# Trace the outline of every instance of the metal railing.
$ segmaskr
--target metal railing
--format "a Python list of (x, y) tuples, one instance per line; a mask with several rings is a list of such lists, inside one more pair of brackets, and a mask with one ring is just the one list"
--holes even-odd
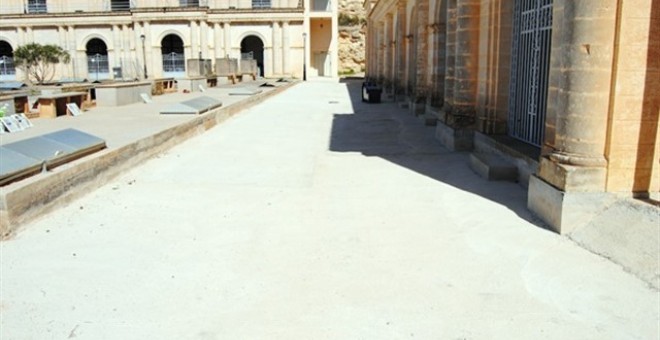
[(252, 8), (270, 8), (272, 7), (271, 2), (270, 0), (252, 0)]
[(185, 73), (185, 58), (184, 54), (179, 54), (175, 52), (170, 53), (162, 55), (163, 72), (166, 74), (180, 75)]
[(97, 54), (93, 55), (87, 56), (87, 70), (89, 78), (93, 78), (96, 81), (109, 78), (109, 69), (108, 56), (106, 55)]
[(0, 56), (0, 75), (3, 76), (8, 76), (15, 75), (16, 72), (14, 64), (13, 59), (14, 58), (6, 56), (2, 55), (4, 56)]
[(47, 5), (46, 0), (28, 0), (26, 7), (26, 13), (47, 13)]
[(538, 146), (542, 145), (546, 116), (549, 70), (549, 66), (552, 29), (552, 0), (516, 0), (514, 7), (514, 27), (511, 74), (509, 105), (509, 121), (508, 131), (511, 136), (530, 144)]

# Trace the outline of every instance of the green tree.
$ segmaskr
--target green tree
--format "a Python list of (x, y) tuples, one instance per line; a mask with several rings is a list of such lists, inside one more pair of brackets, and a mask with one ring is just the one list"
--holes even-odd
[(31, 43), (18, 47), (14, 52), (14, 61), (15, 65), (23, 69), (29, 81), (35, 80), (37, 84), (42, 84), (51, 80), (55, 74), (55, 65), (61, 63), (68, 63), (70, 60), (70, 54), (59, 46), (49, 44), (43, 45), (36, 43)]

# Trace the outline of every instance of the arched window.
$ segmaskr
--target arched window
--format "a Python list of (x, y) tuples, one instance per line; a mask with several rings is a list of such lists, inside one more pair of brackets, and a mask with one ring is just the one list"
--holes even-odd
[(13, 50), (11, 46), (8, 42), (4, 41), (0, 41), (0, 80), (15, 80), (15, 69), (13, 61)]

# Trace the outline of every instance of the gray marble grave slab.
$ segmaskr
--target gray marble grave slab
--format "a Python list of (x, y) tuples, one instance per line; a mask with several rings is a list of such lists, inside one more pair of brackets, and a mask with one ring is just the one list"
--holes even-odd
[(229, 93), (229, 95), (254, 95), (262, 92), (262, 90), (258, 89), (250, 88), (240, 87), (238, 88), (232, 89)]
[(104, 140), (95, 136), (73, 129), (66, 129), (51, 133), (11, 143), (0, 147), (0, 183), (5, 183), (19, 177), (23, 177), (35, 172), (35, 167), (40, 167), (43, 162), (46, 162), (46, 166), (49, 168), (84, 156), (92, 152), (100, 150), (107, 146)]
[(46, 161), (66, 154), (70, 154), (74, 152), (76, 148), (54, 141), (39, 136), (4, 145), (5, 148), (22, 154), (28, 157), (36, 159), (40, 161)]
[(220, 100), (206, 96), (199, 97), (184, 101), (183, 102), (171, 105), (160, 111), (161, 114), (200, 114), (212, 109), (222, 106), (222, 102)]
[(0, 185), (17, 177), (25, 176), (22, 174), (31, 173), (40, 170), (42, 161), (29, 157), (10, 149), (0, 146)]
[(103, 149), (106, 145), (105, 140), (89, 134), (73, 129), (66, 129), (47, 134), (40, 136), (46, 139), (72, 147), (78, 152), (91, 149)]

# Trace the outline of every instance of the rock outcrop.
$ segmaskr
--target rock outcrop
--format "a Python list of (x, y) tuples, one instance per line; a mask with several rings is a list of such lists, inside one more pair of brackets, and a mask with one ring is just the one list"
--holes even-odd
[(365, 68), (365, 56), (366, 16), (365, 11), (361, 0), (341, 0), (339, 4), (339, 70), (340, 74), (350, 74), (363, 72)]

